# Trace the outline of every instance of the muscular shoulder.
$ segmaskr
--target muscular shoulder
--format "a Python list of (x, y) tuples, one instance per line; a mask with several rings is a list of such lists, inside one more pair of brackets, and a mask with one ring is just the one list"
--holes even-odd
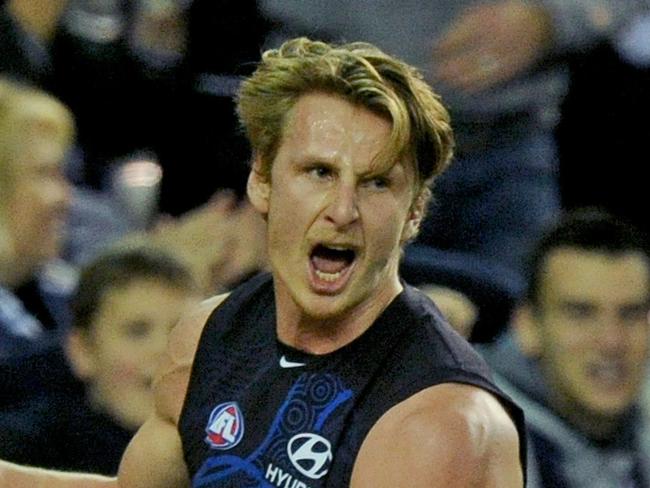
[(213, 310), (226, 299), (227, 293), (205, 300), (194, 309), (185, 314), (171, 332), (169, 336), (167, 349), (163, 357), (154, 385), (155, 398), (157, 412), (162, 418), (166, 418), (176, 423), (180, 414), (188, 384), (193, 360), (204, 326)]
[(473, 386), (449, 383), (427, 388), (389, 410), (370, 431), (363, 444), (356, 460), (351, 484), (352, 488), (401, 486), (408, 481), (408, 485), (414, 487), (442, 486), (451, 487), (495, 487), (511, 488), (523, 486), (522, 475), (519, 460), (519, 440), (515, 426), (501, 404), (492, 394)]

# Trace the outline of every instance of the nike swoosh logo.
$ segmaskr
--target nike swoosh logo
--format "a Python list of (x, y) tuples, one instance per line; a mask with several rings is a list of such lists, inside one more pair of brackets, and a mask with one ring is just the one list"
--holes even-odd
[(293, 362), (288, 360), (284, 355), (280, 357), (279, 363), (281, 368), (291, 368), (302, 367), (306, 365), (306, 363)]

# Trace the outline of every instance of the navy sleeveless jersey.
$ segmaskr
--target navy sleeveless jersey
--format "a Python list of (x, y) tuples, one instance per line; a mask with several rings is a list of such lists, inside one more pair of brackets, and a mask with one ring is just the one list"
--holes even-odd
[(179, 426), (185, 458), (194, 487), (259, 487), (304, 488), (348, 486), (356, 456), (369, 430), (387, 410), (427, 387), (446, 382), (456, 382), (474, 385), (494, 393), (509, 411), (520, 433), (521, 463), (525, 463), (525, 444), (522, 412), (492, 384), (487, 366), (470, 345), (450, 328), (427, 297), (407, 285), (366, 332), (345, 347), (325, 355), (310, 355), (281, 344), (276, 337), (273, 283), (270, 275), (261, 275), (238, 288), (212, 314), (206, 324), (196, 354)]

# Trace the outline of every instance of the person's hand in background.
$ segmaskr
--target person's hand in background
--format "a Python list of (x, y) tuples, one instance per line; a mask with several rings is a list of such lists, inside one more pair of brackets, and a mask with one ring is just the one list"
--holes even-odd
[(519, 0), (507, 0), (475, 5), (466, 9), (434, 45), (433, 53), (435, 77), (438, 81), (454, 88), (470, 92), (479, 91), (508, 80), (530, 67), (547, 51), (552, 41), (552, 27), (550, 17), (542, 6)]
[(478, 307), (464, 294), (456, 290), (447, 287), (435, 285), (421, 286), (421, 289), (427, 296), (433, 300), (452, 327), (464, 337), (469, 338), (478, 317)]
[(153, 244), (171, 253), (189, 265), (196, 279), (206, 294), (210, 295), (227, 290), (231, 285), (255, 270), (263, 268), (265, 261), (264, 221), (250, 205), (247, 201), (238, 203), (233, 193), (223, 191), (215, 194), (209, 202), (177, 218), (163, 217), (152, 233)]

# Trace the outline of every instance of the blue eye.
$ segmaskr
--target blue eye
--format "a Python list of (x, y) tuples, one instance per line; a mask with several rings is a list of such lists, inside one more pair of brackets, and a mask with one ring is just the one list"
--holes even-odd
[(389, 179), (385, 177), (374, 177), (370, 178), (364, 182), (364, 186), (376, 190), (383, 190), (389, 187), (390, 183)]
[(387, 188), (389, 185), (389, 180), (386, 178), (380, 177), (382, 178), (377, 178), (373, 179), (374, 186), (378, 188)]
[(322, 179), (330, 177), (332, 173), (331, 169), (325, 166), (315, 166), (308, 169), (308, 173), (313, 176), (319, 179)]

